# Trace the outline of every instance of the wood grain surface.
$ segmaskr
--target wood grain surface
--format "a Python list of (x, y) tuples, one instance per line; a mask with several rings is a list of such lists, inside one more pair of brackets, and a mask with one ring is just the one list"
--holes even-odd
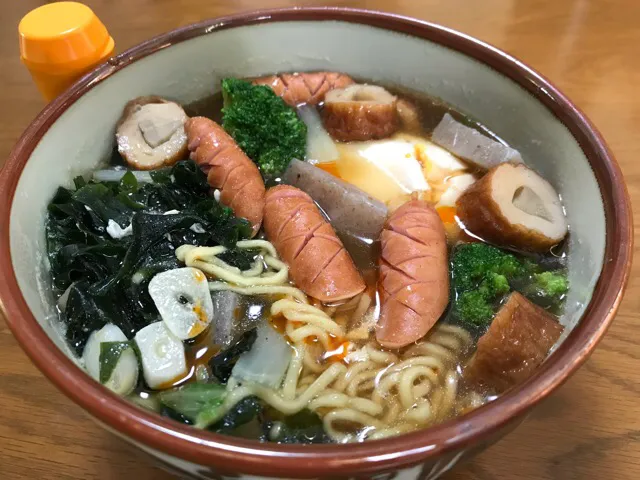
[[(323, 4), (381, 9), (439, 23), (475, 36), (515, 55), (546, 76), (583, 109), (604, 135), (623, 169), (633, 202), (640, 206), (640, 61), (637, 53), (640, 46), (640, 2), (636, 0), (410, 0), (344, 1)], [(587, 363), (569, 382), (532, 414), (528, 421), (508, 437), (447, 477), (448, 480), (539, 479), (548, 480), (615, 479), (640, 479), (640, 265), (636, 264), (628, 292), (611, 330)], [(153, 467), (149, 460), (98, 427), (83, 412), (57, 391), (26, 358), (0, 317), (0, 479), (168, 479), (173, 477)], [(109, 28), (119, 52), (156, 34), (202, 19), (251, 9), (295, 5), (319, 5), (315, 2), (256, 0), (93, 0), (87, 2)], [(19, 60), (16, 28), (21, 17), (31, 9), (48, 2), (29, 0), (0, 0), (0, 163), (4, 162), (15, 140), (44, 104)]]

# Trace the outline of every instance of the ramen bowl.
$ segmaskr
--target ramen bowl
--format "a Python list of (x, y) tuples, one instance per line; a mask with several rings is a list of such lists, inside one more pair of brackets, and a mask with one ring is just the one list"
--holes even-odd
[[(337, 8), (303, 8), (257, 12), (220, 18), (184, 27), (140, 44), (99, 66), (46, 107), (19, 138), (0, 176), (0, 299), (10, 328), (29, 357), (56, 386), (110, 432), (150, 454), (169, 468), (197, 478), (436, 478), (495, 441), (518, 425), (532, 408), (561, 385), (589, 356), (615, 316), (631, 268), (632, 230), (630, 203), (620, 171), (599, 134), (582, 113), (552, 84), (518, 60), (482, 42), (440, 26), (390, 14)], [(126, 100), (143, 95), (155, 94), (188, 104), (213, 94), (225, 76), (251, 77), (275, 71), (341, 70), (357, 77), (430, 94), (479, 120), (526, 156), (530, 164), (554, 185), (562, 197), (571, 229), (568, 252), (569, 279), (572, 285), (561, 320), (566, 332), (540, 368), (524, 383), (478, 409), (442, 424), (398, 437), (350, 445), (280, 445), (240, 439), (197, 430), (140, 409), (93, 381), (78, 365), (56, 329), (55, 302), (48, 286), (44, 224), (46, 208), (58, 185), (67, 185), (75, 175), (89, 172), (112, 153), (114, 128)]]

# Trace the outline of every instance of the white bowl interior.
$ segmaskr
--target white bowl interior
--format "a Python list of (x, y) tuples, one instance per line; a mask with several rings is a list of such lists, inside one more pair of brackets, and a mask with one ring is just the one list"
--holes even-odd
[(280, 71), (327, 69), (341, 71), (376, 82), (400, 85), (438, 97), (476, 118), (521, 152), (525, 161), (553, 183), (562, 196), (570, 224), (569, 275), (571, 286), (562, 320), (567, 333), (575, 326), (588, 304), (603, 263), (605, 240), (605, 217), (600, 190), (585, 155), (566, 127), (547, 109), (519, 85), (485, 65), (460, 53), (422, 39), (378, 28), (336, 21), (313, 22), (291, 21), (239, 27), (213, 32), (161, 50), (128, 66), (96, 86), (73, 105), (52, 125), (32, 154), (19, 180), (12, 206), (10, 224), (11, 258), (19, 285), (30, 309), (51, 338), (71, 356), (57, 332), (57, 318), (47, 276), (44, 231), (46, 207), (58, 185), (68, 185), (74, 176), (88, 172), (109, 157), (114, 143), (115, 124), (127, 100), (142, 95), (155, 94), (187, 103), (206, 97), (219, 89), (220, 80), (226, 76), (253, 76)]

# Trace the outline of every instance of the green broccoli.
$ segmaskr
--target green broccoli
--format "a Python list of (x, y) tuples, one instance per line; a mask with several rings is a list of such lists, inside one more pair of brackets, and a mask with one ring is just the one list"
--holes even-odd
[(546, 271), (541, 273), (535, 273), (531, 274), (529, 283), (522, 289), (522, 293), (528, 298), (539, 305), (553, 310), (558, 308), (564, 299), (564, 295), (567, 293), (569, 286), (565, 271)]
[(305, 123), (299, 119), (294, 109), (289, 106), (268, 87), (233, 78), (227, 78), (222, 81), (222, 90), (224, 103), (222, 127), (231, 135), (241, 148), (259, 167), (264, 175), (275, 175), (283, 172), (293, 158), (304, 158), (306, 147), (306, 139), (307, 129)]
[(560, 306), (568, 289), (566, 274), (562, 270), (541, 272), (538, 264), (528, 259), (521, 259), (512, 254), (483, 243), (462, 244), (454, 251), (451, 262), (452, 266), (453, 309), (458, 318), (466, 324), (481, 327), (490, 323), (502, 297), (514, 289), (519, 291), (536, 304), (553, 310)]
[(510, 282), (513, 278), (520, 277), (526, 274), (526, 269), (523, 263), (513, 255), (486, 244), (478, 243), (460, 245), (455, 251), (452, 258), (452, 286), (454, 294), (453, 310), (463, 322), (477, 326), (484, 326), (490, 322), (495, 311), (495, 304), (507, 293), (511, 290)]
[(565, 274), (561, 272), (554, 272), (549, 271), (534, 275), (534, 284), (538, 290), (546, 296), (559, 296), (565, 294), (568, 290), (568, 281)]

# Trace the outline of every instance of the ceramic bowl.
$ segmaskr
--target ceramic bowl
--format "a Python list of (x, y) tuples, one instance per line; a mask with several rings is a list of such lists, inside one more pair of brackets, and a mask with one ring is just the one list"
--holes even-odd
[[(388, 14), (333, 8), (304, 8), (252, 13), (212, 20), (175, 30), (130, 49), (91, 72), (42, 111), (18, 141), (5, 166), (0, 179), (0, 295), (9, 326), (33, 362), (63, 392), (109, 430), (177, 470), (199, 478), (318, 478), (435, 478), (494, 441), (516, 426), (531, 408), (563, 383), (587, 358), (612, 321), (629, 274), (632, 248), (630, 205), (620, 170), (596, 130), (578, 109), (549, 82), (521, 62), (486, 44), (441, 26)], [(476, 118), (520, 151), (526, 161), (552, 182), (563, 198), (570, 224), (569, 274), (572, 287), (563, 317), (566, 333), (544, 364), (529, 381), (476, 411), (432, 428), (390, 439), (348, 446), (284, 446), (252, 442), (200, 431), (142, 410), (104, 389), (79, 368), (56, 333), (54, 303), (47, 285), (43, 223), (46, 206), (58, 184), (68, 184), (74, 175), (88, 172), (110, 155), (114, 140), (114, 126), (127, 99), (154, 93), (186, 104), (210, 95), (219, 88), (220, 78), (232, 75), (241, 77), (294, 70), (337, 70), (375, 82), (405, 87), (434, 95)]]

